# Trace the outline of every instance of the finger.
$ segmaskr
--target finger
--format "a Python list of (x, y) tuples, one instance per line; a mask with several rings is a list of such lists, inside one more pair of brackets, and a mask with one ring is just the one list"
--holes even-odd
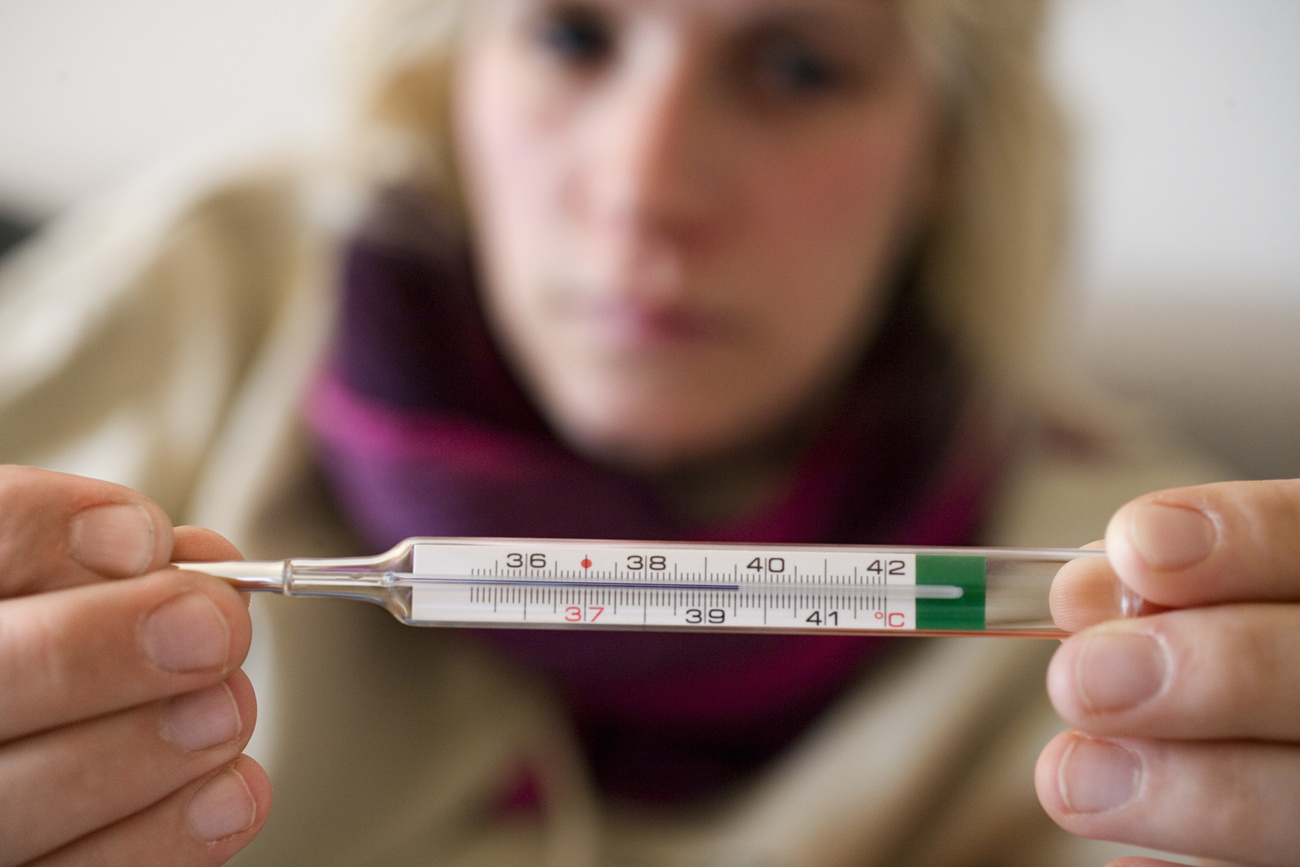
[(1069, 730), (1053, 740), (1041, 754), (1035, 776), (1039, 799), (1050, 816), (1066, 830), (1082, 836), (1134, 844), (1194, 856), (1215, 857), (1261, 865), (1292, 865), (1300, 848), (1300, 826), (1294, 819), (1300, 812), (1300, 750), (1284, 746), (1246, 742), (1183, 743), (1128, 739), (1101, 740)]
[(91, 585), (0, 602), (0, 741), (216, 684), (243, 663), (251, 638), (251, 621), (240, 595), (220, 580), (198, 574), (169, 570), (140, 578)]
[(223, 537), (211, 530), (190, 526), (179, 526), (174, 529), (174, 545), (171, 557), (173, 562), (183, 563), (239, 560), (243, 559), (237, 548)]
[(1300, 605), (1228, 605), (1175, 611), (1138, 619), (1110, 622), (1068, 638), (1056, 652), (1048, 671), (1048, 692), (1057, 711), (1071, 725), (1098, 734), (1187, 739), (1249, 738), (1300, 742)]
[(238, 671), (226, 682), (192, 693), (36, 735), (0, 746), (0, 866), (21, 863), (147, 808), (188, 783), (236, 758), (248, 741), (256, 721), (256, 704), (250, 682)]
[(114, 825), (83, 838), (50, 855), (32, 862), (33, 867), (77, 867), (87, 864), (109, 867), (204, 867), (223, 864), (252, 840), (266, 822), (271, 806), (271, 787), (264, 771), (248, 756), (239, 756), (233, 763), (191, 784), (149, 808)]
[[(1107, 558), (1095, 557), (1080, 557), (1065, 563), (1058, 571), (1049, 592), (1049, 606), (1055, 625), (1068, 632), (1075, 632), (1108, 620), (1154, 613), (1166, 609), (1143, 599), (1122, 583)], [(1105, 541), (1096, 541), (1083, 546), (1083, 550), (1105, 550)]]
[[(1055, 576), (1049, 592), (1049, 606), (1055, 625), (1068, 632), (1077, 632), (1097, 624), (1113, 619), (1158, 613), (1167, 609), (1142, 598), (1121, 582), (1108, 558), (1081, 557), (1064, 564)], [(1104, 543), (1090, 543), (1086, 548), (1102, 548)]]
[(1300, 601), (1300, 480), (1264, 482), (1234, 482), (1163, 491), (1129, 502), (1116, 513), (1106, 531), (1106, 549), (1120, 579), (1147, 599), (1169, 608), (1239, 601)]
[[(220, 535), (208, 529), (190, 526), (181, 526), (174, 529), (175, 542), (172, 556), (173, 562), (182, 564), (220, 561), (243, 560), (242, 554), (233, 544)], [(246, 592), (242, 597), (245, 604), (249, 603), (249, 596)]]
[[(1125, 615), (1124, 588), (1105, 557), (1079, 557), (1063, 564), (1054, 578), (1049, 593), (1049, 606), (1055, 625), (1068, 632), (1075, 632), (1097, 623)], [(1104, 541), (1096, 541), (1083, 546), (1083, 550), (1104, 550)]]
[(35, 593), (111, 578), (131, 577), (161, 568), (168, 562), (172, 548), (171, 522), (156, 504), (134, 491), (112, 483), (27, 467), (0, 466), (0, 598)]

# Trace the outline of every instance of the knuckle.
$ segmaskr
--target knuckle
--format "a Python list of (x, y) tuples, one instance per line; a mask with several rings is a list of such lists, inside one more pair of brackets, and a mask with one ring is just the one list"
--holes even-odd
[(22, 539), (28, 535), (25, 529), (31, 525), (33, 500), (32, 472), (30, 468), (11, 465), (0, 466), (0, 568), (12, 560)]
[[(1281, 830), (1293, 825), (1284, 819), (1294, 801), (1295, 793), (1282, 791), (1275, 773), (1279, 757), (1272, 749), (1258, 745), (1244, 744), (1222, 750), (1201, 763), (1203, 769), (1198, 781), (1203, 802), (1216, 804), (1214, 811), (1203, 811), (1199, 819), (1202, 825), (1206, 849), (1218, 850), (1212, 854), (1225, 855), (1248, 844), (1258, 852), (1281, 843), (1281, 837), (1293, 835), (1295, 830)], [(1292, 838), (1289, 845), (1293, 845), (1298, 841)]]
[(1225, 553), (1236, 559), (1247, 557), (1257, 560), (1260, 566), (1285, 567), (1300, 550), (1300, 479), (1266, 481), (1228, 482), (1215, 486), (1212, 507), (1223, 519), (1228, 538)]
[[(8, 733), (13, 727), (21, 728), (28, 717), (38, 715), (44, 706), (60, 706), (88, 678), (97, 678), (102, 675), (107, 656), (95, 636), (75, 633), (62, 618), (55, 617), (42, 606), (28, 605), (19, 613), (10, 606), (0, 607), (0, 733)], [(73, 653), (74, 648), (87, 648), (89, 653)]]
[(0, 465), (0, 492), (6, 491), (16, 484), (21, 484), (26, 479), (33, 475), (42, 472), (30, 467), (6, 463)]
[[(1198, 612), (1176, 612), (1166, 617), (1190, 613), (1194, 618), (1179, 617), (1179, 626), (1168, 633), (1174, 648), (1179, 694), (1187, 697), (1188, 711), (1194, 713), (1204, 734), (1231, 736), (1276, 734), (1278, 720), (1291, 716), (1278, 698), (1292, 694), (1300, 687), (1296, 671), (1296, 659), (1300, 649), (1294, 636), (1299, 626), (1292, 617), (1281, 623), (1269, 605), (1235, 605)], [(1285, 723), (1292, 730), (1295, 723)]]
[(0, 521), (10, 521), (24, 517), (41, 487), (47, 480), (51, 480), (60, 475), (50, 471), (24, 466), (6, 464), (0, 466)]
[(1263, 716), (1265, 721), (1273, 715), (1268, 709), (1275, 708), (1278, 697), (1278, 686), (1291, 678), (1290, 673), (1295, 661), (1288, 659), (1276, 631), (1271, 628), (1271, 618), (1248, 615), (1259, 612), (1259, 606), (1247, 606), (1241, 616), (1222, 618), (1219, 653), (1222, 672), (1219, 680), (1226, 707), (1238, 714), (1249, 713), (1253, 716)]

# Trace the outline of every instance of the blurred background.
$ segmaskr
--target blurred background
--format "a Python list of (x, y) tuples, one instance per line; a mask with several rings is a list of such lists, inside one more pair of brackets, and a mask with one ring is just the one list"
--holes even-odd
[[(1148, 400), (1183, 432), (1224, 459), (1242, 477), (1300, 476), (1300, 4), (1292, 0), (1053, 0), (1048, 59), (1076, 137), (1076, 227), (1071, 263), (1072, 298), (1065, 349), (1102, 383), (1125, 395)], [(321, 52), (340, 0), (0, 0), (0, 248), (76, 203), (164, 157), (272, 137), (308, 136), (331, 125), (329, 72)]]

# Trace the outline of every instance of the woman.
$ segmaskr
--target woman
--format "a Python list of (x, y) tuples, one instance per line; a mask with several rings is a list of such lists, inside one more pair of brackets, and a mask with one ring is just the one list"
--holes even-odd
[[(361, 553), (406, 535), (455, 533), (918, 543), (1078, 543), (1127, 497), (1203, 473), (1189, 458), (1099, 423), (1062, 425), (1035, 400), (1039, 322), (1059, 224), (1054, 129), (1032, 53), (1039, 12), (1033, 5), (811, 0), (410, 3), (372, 4), (354, 79), (365, 107), (358, 163), (370, 175), (364, 216), (324, 229), (322, 186), (300, 168), (272, 165), (194, 190), (170, 178), (106, 213), (85, 216), (12, 267), (1, 295), (29, 350), (3, 368), (5, 458), (115, 476), (141, 492), (27, 468), (3, 473), (5, 671), (0, 777), (4, 862), (219, 863), (249, 843), (268, 821), (269, 779), (243, 752), (258, 712), (242, 664), (252, 629), (235, 593), (202, 575), (155, 572), (169, 562), (232, 558), (235, 547), (209, 530), (172, 527), (166, 513), (221, 531), (250, 556)], [(1054, 728), (1038, 688), (1046, 648), (1028, 642), (917, 642), (898, 647), (854, 640), (477, 635), (403, 629), (373, 609), (279, 600), (263, 606), (262, 751), (277, 785), (277, 816), (245, 854), (255, 863), (1064, 863), (1074, 843), (1051, 831), (1029, 794), (1032, 753)], [(1294, 605), (1202, 607), (1109, 626), (1067, 642), (1050, 672), (1053, 700), (1086, 733), (1066, 733), (1043, 753), (1040, 798), (1071, 831), (1281, 864), (1293, 849), (1283, 794), (1296, 789), (1294, 729), (1263, 697), (1296, 694), (1283, 666), (1251, 666), (1252, 653), (1282, 659)], [(1278, 552), (1295, 545), (1294, 486), (1197, 488), (1138, 500), (1111, 523), (1109, 565), (1153, 602), (1171, 606), (1294, 599), (1297, 582)], [(1214, 778), (1237, 767), (1225, 824), (1224, 801), (1185, 785)], [(1220, 657), (1187, 656), (1209, 636), (1229, 643)], [(1198, 686), (1233, 677), (1238, 703)], [(1223, 585), (1224, 563), (1254, 581)]]

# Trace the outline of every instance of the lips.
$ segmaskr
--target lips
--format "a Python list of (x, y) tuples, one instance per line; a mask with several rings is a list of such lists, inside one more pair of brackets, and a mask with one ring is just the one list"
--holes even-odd
[(683, 304), (668, 304), (635, 300), (578, 298), (571, 297), (557, 307), (562, 320), (586, 332), (584, 336), (599, 345), (628, 351), (649, 352), (703, 347), (728, 342), (738, 334), (739, 324), (734, 316)]

